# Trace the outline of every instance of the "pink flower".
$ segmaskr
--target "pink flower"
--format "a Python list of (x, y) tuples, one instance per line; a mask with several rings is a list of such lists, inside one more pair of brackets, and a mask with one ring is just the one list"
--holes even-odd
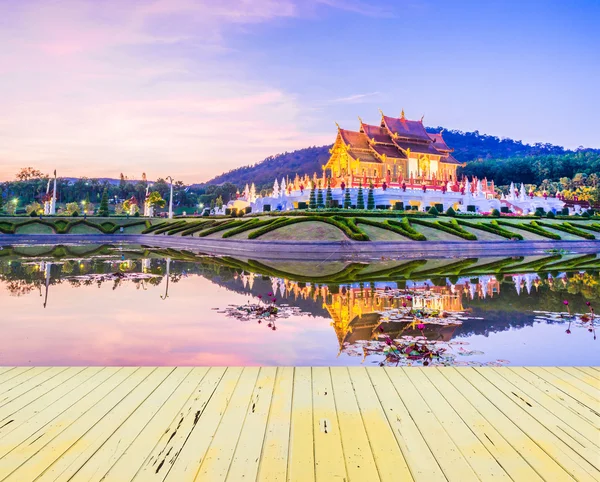
[(417, 326), (418, 330), (423, 331), (425, 327), (426, 326), (422, 323), (419, 323)]
[(568, 300), (564, 300), (563, 303), (565, 306), (568, 306), (569, 304)]
[(412, 300), (412, 296), (408, 295), (410, 296), (407, 296), (407, 300), (410, 300), (408, 301)]
[(273, 294), (274, 293), (270, 292), (269, 291), (268, 296), (273, 296)]
[(272, 298), (272, 302), (274, 303), (278, 300), (276, 298)]
[(403, 307), (407, 307), (407, 305), (404, 301), (402, 304)]
[(568, 329), (565, 331), (567, 334), (571, 334), (571, 331), (572, 330)]
[(591, 302), (587, 301), (586, 303), (586, 307), (587, 305), (589, 307), (591, 304)]
[(258, 299), (262, 299), (262, 295), (258, 295), (258, 297), (257, 295)]

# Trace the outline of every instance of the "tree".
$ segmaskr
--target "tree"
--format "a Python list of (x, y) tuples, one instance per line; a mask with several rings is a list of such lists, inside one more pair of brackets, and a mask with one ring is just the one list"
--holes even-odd
[(39, 170), (35, 169), (31, 167), (27, 167), (21, 169), (16, 176), (17, 181), (27, 181), (35, 179), (48, 178), (48, 176), (44, 174)]
[(312, 184), (310, 193), (309, 198), (309, 208), (311, 209), (315, 209), (317, 208), (317, 204), (315, 190), (315, 186), (314, 181)]
[(71, 216), (75, 213), (79, 214), (80, 212), (80, 208), (79, 204), (75, 202), (71, 202), (66, 204), (65, 211), (67, 215)]
[(349, 209), (351, 206), (351, 200), (350, 191), (349, 187), (346, 187), (345, 192), (344, 201), (343, 205), (344, 209)]
[(34, 202), (26, 206), (26, 211), (28, 215), (37, 214), (42, 214), (43, 212), (43, 208), (41, 204), (37, 202)]
[(321, 188), (319, 187), (317, 194), (317, 207), (319, 208), (323, 208), (324, 206), (323, 193)]
[(374, 186), (370, 185), (368, 193), (367, 205), (367, 209), (372, 210), (376, 209), (375, 208), (375, 203), (373, 187)]
[(108, 198), (108, 191), (106, 187), (103, 192), (100, 204), (100, 206), (98, 210), (98, 216), (104, 217), (108, 217), (109, 215)]
[(221, 195), (218, 196), (215, 201), (215, 205), (218, 210), (221, 210), (223, 207), (223, 203), (224, 205), (223, 199)]
[(164, 208), (166, 204), (166, 200), (162, 198), (162, 197), (158, 191), (153, 191), (151, 192), (150, 192), (146, 201), (148, 204), (154, 208)]
[(328, 177), (327, 184), (327, 189), (326, 193), (325, 204), (327, 208), (331, 208), (333, 204), (332, 192), (331, 187), (330, 180)]
[(357, 209), (365, 209), (364, 196), (362, 188), (362, 186), (359, 182), (359, 185), (357, 197)]

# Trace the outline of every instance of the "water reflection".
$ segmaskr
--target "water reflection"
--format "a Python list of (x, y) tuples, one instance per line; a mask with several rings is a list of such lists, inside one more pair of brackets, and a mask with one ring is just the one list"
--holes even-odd
[[(598, 364), (591, 331), (596, 319), (573, 325), (583, 329), (567, 337), (569, 319), (555, 314), (565, 311), (563, 301), (568, 298), (573, 313), (585, 313), (600, 298), (599, 259), (596, 255), (558, 255), (552, 252), (529, 257), (472, 259), (388, 260), (366, 263), (259, 262), (248, 259), (218, 258), (190, 252), (132, 246), (85, 246), (5, 248), (0, 252), (0, 300), (7, 316), (0, 321), (6, 342), (0, 364), (246, 364), (288, 364), (301, 365), (375, 363), (390, 360), (386, 337), (403, 346), (417, 341), (446, 354), (438, 360), (443, 364), (498, 364), (507, 360), (514, 364)], [(257, 328), (259, 320), (236, 317), (224, 312), (228, 305), (240, 307), (270, 303), (289, 315), (266, 320), (270, 335)], [(423, 363), (423, 359), (404, 358), (403, 364)], [(40, 302), (31, 297), (38, 292)]]

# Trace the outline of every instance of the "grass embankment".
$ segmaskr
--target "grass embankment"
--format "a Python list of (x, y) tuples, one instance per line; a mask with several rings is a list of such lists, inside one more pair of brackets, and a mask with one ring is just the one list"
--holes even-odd
[(24, 218), (0, 218), (0, 234), (109, 234), (122, 233), (170, 236), (179, 236), (262, 240), (297, 241), (395, 241), (399, 242), (420, 241), (517, 241), (562, 240), (567, 241), (600, 239), (600, 221), (596, 218), (571, 217), (564, 219), (549, 219), (530, 216), (518, 218), (508, 217), (459, 216), (455, 217), (393, 212), (352, 215), (351, 211), (338, 212), (277, 214), (272, 216), (253, 216), (241, 218), (180, 218), (172, 220), (151, 219), (153, 220), (98, 218), (45, 218), (41, 220)]

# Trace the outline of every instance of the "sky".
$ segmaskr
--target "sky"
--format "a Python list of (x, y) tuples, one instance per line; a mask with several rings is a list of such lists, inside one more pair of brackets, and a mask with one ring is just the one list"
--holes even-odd
[(270, 155), (335, 141), (335, 121), (345, 128), (357, 129), (358, 116), (370, 124), (379, 122), (379, 109), (392, 117), (404, 109), (408, 118), (424, 118), (425, 124), (519, 139), (525, 142), (548, 142), (569, 147), (600, 147), (598, 116), (600, 112), (600, 2), (596, 0), (486, 0), (161, 0), (0, 0), (0, 180), (11, 180), (21, 167), (31, 166), (47, 173), (57, 169), (59, 176), (118, 177), (121, 172), (131, 179), (172, 176), (185, 182), (201, 182), (230, 169), (257, 162)]

